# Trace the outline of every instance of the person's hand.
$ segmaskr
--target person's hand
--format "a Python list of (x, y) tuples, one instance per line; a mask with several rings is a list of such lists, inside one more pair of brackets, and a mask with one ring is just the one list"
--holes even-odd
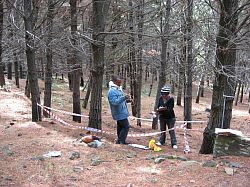
[(132, 99), (130, 95), (125, 95), (125, 99), (127, 103), (133, 102), (132, 101)]

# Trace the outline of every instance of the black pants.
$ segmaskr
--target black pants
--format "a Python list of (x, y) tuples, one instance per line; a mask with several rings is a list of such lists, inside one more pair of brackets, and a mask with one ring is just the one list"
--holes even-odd
[[(175, 133), (175, 129), (173, 129), (175, 124), (176, 119), (174, 118), (168, 119), (160, 118), (160, 129), (161, 131), (165, 131), (167, 130), (166, 126), (168, 126), (168, 128), (171, 140), (171, 146), (176, 145), (177, 145), (177, 142)], [(160, 139), (159, 141), (162, 145), (165, 144), (166, 138), (166, 132), (162, 132), (164, 133), (161, 133)]]
[(117, 122), (117, 134), (118, 138), (117, 143), (120, 144), (125, 144), (126, 142), (127, 135), (129, 131), (130, 126), (129, 123), (128, 119), (126, 118), (127, 119), (119, 120)]

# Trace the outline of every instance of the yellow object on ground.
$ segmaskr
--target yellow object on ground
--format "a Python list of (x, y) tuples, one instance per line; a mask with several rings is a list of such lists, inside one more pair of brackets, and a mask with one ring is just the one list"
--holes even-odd
[(150, 149), (155, 151), (156, 152), (163, 150), (155, 144), (155, 140), (153, 138), (151, 141), (150, 139), (149, 146)]

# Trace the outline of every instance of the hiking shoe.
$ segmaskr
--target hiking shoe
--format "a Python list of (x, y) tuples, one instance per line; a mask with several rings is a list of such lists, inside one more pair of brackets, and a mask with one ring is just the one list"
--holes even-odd
[(177, 149), (179, 147), (176, 145), (171, 146), (174, 148), (172, 149)]

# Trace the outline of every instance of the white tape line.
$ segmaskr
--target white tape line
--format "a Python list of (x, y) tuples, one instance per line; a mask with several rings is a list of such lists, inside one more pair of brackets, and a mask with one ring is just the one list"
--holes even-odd
[(73, 113), (61, 110), (55, 109), (42, 105), (41, 105), (37, 103), (37, 105), (41, 107), (42, 108), (44, 108), (55, 111), (65, 114), (68, 114), (74, 116), (87, 117), (87, 118), (90, 116), (78, 114), (77, 113)]
[[(61, 113), (68, 114), (74, 116), (86, 117), (86, 118), (90, 117), (87, 115), (83, 115), (75, 113), (73, 113), (61, 110), (50, 108), (52, 107), (46, 107), (48, 106), (41, 105), (37, 103), (37, 105), (43, 108), (46, 108), (50, 110), (56, 111)], [(148, 121), (152, 122), (153, 120), (152, 119), (142, 118), (138, 118), (133, 116), (129, 116), (130, 119), (133, 120), (137, 120), (137, 119), (139, 120)], [(176, 123), (186, 123), (184, 122), (191, 123), (207, 123), (207, 121), (176, 121)], [(104, 115), (103, 117), (105, 117)]]
[[(69, 126), (74, 128), (81, 129), (93, 132), (108, 134), (116, 135), (114, 134), (116, 133), (113, 133), (97, 129), (89, 127), (85, 127), (77, 126), (72, 125), (66, 122), (51, 112), (45, 108), (42, 109), (45, 111), (51, 116), (59, 122), (67, 126)], [(153, 132), (137, 134), (128, 134), (128, 137), (143, 137), (152, 136), (163, 133), (163, 132), (167, 132), (165, 131), (161, 131), (159, 132)], [(169, 130), (171, 130), (170, 128)]]

